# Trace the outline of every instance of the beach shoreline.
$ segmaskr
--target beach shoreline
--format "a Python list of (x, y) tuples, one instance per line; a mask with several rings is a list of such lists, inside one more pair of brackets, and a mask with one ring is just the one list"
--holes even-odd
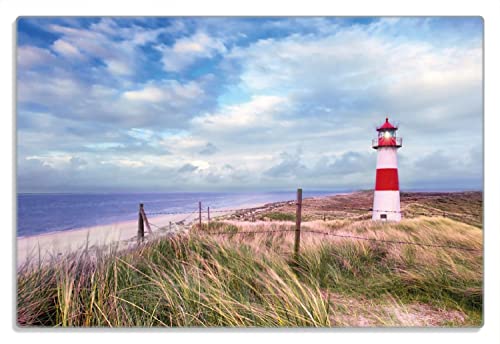
[[(104, 248), (113, 244), (119, 251), (136, 246), (138, 230), (138, 219), (114, 222), (110, 224), (99, 225), (37, 234), (26, 236), (17, 237), (16, 258), (18, 268), (30, 260), (39, 258), (43, 260), (64, 255), (87, 248)], [(182, 233), (189, 225), (198, 220), (198, 212), (156, 215), (148, 216), (148, 220), (151, 225), (151, 230), (155, 236), (159, 236), (178, 233)], [(255, 203), (243, 204), (236, 207), (224, 207), (213, 209), (214, 213), (210, 216), (215, 221), (218, 217), (229, 215), (243, 209), (259, 208), (280, 202)], [(207, 221), (207, 214), (205, 209), (202, 214), (202, 220)], [(147, 240), (150, 235), (145, 227), (145, 235)]]

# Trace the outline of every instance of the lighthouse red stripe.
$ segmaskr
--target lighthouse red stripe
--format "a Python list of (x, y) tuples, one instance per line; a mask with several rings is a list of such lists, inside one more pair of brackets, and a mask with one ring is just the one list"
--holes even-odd
[(376, 170), (376, 181), (375, 190), (380, 191), (395, 191), (399, 190), (398, 170), (395, 168), (384, 168)]

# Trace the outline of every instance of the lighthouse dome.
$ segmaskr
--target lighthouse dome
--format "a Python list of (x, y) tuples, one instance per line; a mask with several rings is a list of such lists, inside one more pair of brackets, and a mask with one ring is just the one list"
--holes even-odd
[(390, 130), (397, 130), (398, 128), (392, 125), (389, 121), (387, 117), (386, 116), (386, 121), (381, 126), (377, 128), (377, 131)]

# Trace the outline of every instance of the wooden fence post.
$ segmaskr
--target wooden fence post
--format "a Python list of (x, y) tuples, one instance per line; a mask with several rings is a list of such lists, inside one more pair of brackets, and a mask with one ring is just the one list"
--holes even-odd
[(153, 233), (150, 226), (147, 216), (144, 210), (144, 206), (143, 208), (142, 206), (141, 211), (143, 218), (143, 222), (146, 226), (147, 230), (148, 228), (148, 233), (152, 235)]
[(302, 200), (302, 189), (300, 188), (298, 189), (297, 190), (297, 197), (296, 206), (297, 204), (296, 213), (296, 222), (295, 237), (294, 252), (295, 258), (297, 258), (299, 254), (300, 242), (300, 234), (301, 222)]
[(139, 207), (138, 226), (138, 241), (141, 242), (143, 241), (144, 237), (144, 227), (143, 208), (143, 203), (140, 203)]
[(208, 205), (207, 210), (208, 222), (208, 226), (207, 224), (208, 228), (210, 224), (210, 208)]
[(201, 201), (199, 201), (199, 230), (203, 229), (202, 228), (202, 222), (201, 207)]

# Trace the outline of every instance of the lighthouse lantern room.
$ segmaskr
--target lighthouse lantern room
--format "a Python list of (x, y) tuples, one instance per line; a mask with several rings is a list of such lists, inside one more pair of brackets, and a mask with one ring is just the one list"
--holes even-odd
[(397, 160), (397, 149), (402, 147), (402, 138), (396, 136), (397, 127), (392, 125), (387, 118), (384, 124), (377, 128), (378, 137), (372, 141), (372, 147), (377, 150), (376, 178), (374, 195), (372, 220), (400, 221), (401, 219), (399, 186)]

